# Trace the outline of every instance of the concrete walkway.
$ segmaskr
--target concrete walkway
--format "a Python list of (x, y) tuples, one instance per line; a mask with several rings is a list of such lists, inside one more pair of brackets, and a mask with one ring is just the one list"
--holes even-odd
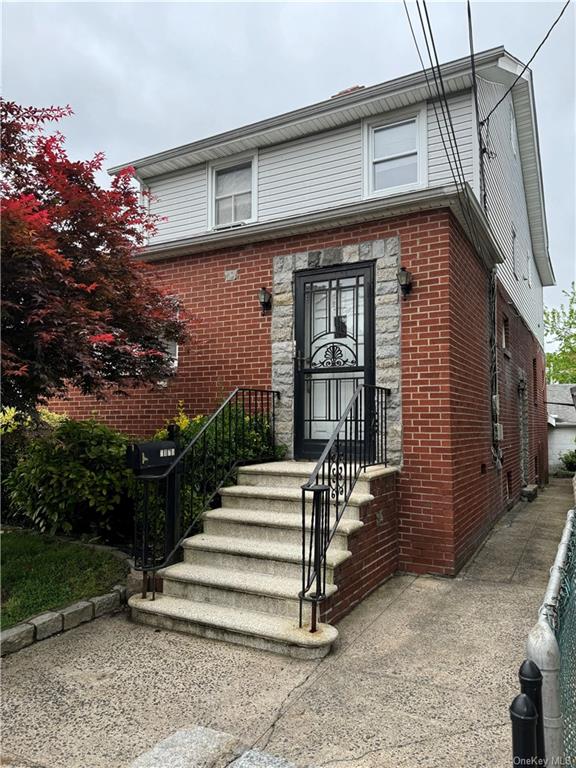
[(400, 575), (387, 582), (339, 625), (342, 640), (336, 652), (319, 662), (303, 662), (235, 646), (165, 632), (131, 624), (123, 614), (102, 619), (19, 652), (3, 661), (2, 690), (3, 702), (2, 765), (71, 768), (123, 768), (175, 731), (202, 726), (233, 734), (248, 746), (284, 758), (297, 766), (375, 768), (408, 766), (497, 768), (511, 765), (508, 705), (517, 691), (516, 672), (523, 657), (525, 637), (535, 620), (568, 508), (573, 506), (570, 481), (556, 480), (533, 503), (519, 505), (502, 519), (465, 571), (456, 580)]

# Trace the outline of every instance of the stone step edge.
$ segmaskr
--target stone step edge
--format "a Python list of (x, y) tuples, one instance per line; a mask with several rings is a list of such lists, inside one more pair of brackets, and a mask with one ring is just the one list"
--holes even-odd
[[(283, 486), (277, 487), (243, 485), (235, 485), (221, 488), (219, 492), (221, 496), (257, 497), (277, 501), (301, 501), (302, 494), (300, 489)], [(353, 492), (347, 502), (348, 506), (360, 507), (373, 501), (375, 497), (371, 494)], [(310, 492), (308, 495), (311, 501), (312, 495)]]
[(333, 644), (338, 636), (338, 631), (329, 624), (318, 624), (318, 632), (310, 633), (306, 627), (300, 629), (295, 621), (263, 613), (246, 611), (235, 608), (219, 606), (211, 603), (202, 603), (174, 597), (157, 594), (155, 600), (145, 599), (138, 595), (130, 596), (128, 603), (129, 607), (134, 610), (168, 617), (173, 619), (243, 635), (260, 637), (273, 642), (305, 648), (316, 648)]
[[(254, 526), (285, 529), (301, 530), (301, 517), (293, 513), (285, 513), (269, 512), (262, 510), (239, 509), (231, 507), (222, 507), (206, 511), (203, 515), (203, 519), (220, 521), (220, 520), (242, 524), (248, 526)], [(342, 517), (336, 531), (336, 535), (349, 536), (364, 527), (364, 522), (355, 519)], [(308, 524), (306, 530), (311, 529)]]
[[(158, 571), (157, 575), (166, 580), (183, 582), (237, 592), (259, 595), (281, 599), (299, 601), (298, 594), (301, 590), (301, 584), (300, 580), (272, 576), (248, 571), (231, 571), (186, 563), (178, 563)], [(326, 584), (325, 588), (328, 597), (337, 592), (337, 586), (332, 584)], [(223, 579), (216, 578), (216, 574), (223, 574)], [(245, 582), (241, 583), (244, 576)]]
[[(251, 540), (232, 538), (201, 533), (184, 540), (182, 544), (183, 549), (215, 551), (224, 554), (238, 555), (258, 559), (295, 563), (301, 563), (302, 555), (300, 547), (275, 544), (266, 541), (258, 542), (259, 547), (254, 547), (255, 542)], [(334, 549), (327, 552), (327, 568), (336, 568), (351, 557), (352, 553), (347, 550)]]
[[(299, 462), (280, 462), (269, 462), (261, 464), (250, 464), (239, 467), (238, 474), (270, 475), (272, 477), (276, 476), (303, 477), (307, 479), (310, 477), (315, 466), (313, 462), (306, 462), (309, 466), (299, 466)], [(364, 481), (387, 474), (393, 474), (399, 470), (398, 466), (379, 464), (367, 466), (365, 470), (361, 471), (358, 477), (358, 481)]]
[(16, 652), (35, 643), (65, 632), (101, 616), (115, 612), (121, 609), (127, 603), (127, 591), (125, 586), (119, 584), (114, 586), (110, 593), (79, 601), (63, 608), (50, 610), (26, 620), (0, 632), (0, 651), (2, 657)]

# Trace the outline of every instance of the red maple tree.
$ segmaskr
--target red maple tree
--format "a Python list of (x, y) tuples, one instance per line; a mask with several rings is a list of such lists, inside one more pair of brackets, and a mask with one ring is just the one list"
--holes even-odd
[(176, 301), (160, 292), (153, 282), (147, 265), (137, 257), (155, 226), (132, 183), (133, 169), (128, 169), (114, 177), (110, 189), (100, 188), (93, 175), (102, 168), (104, 154), (98, 153), (89, 161), (71, 161), (65, 151), (63, 134), (45, 132), (46, 124), (72, 114), (70, 107), (33, 108), (2, 100), (0, 106), (2, 125), (2, 178), (0, 182), (2, 256), (2, 393), (4, 405), (30, 412), (40, 402), (76, 386), (83, 392), (101, 395), (110, 389), (121, 392), (138, 384), (166, 379), (172, 371), (172, 361), (165, 344), (169, 341), (182, 342), (186, 337), (185, 320)]

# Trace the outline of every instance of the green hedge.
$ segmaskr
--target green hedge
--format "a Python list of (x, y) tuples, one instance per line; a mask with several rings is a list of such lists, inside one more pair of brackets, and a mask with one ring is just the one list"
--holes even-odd
[(41, 532), (56, 533), (86, 534), (109, 537), (113, 527), (116, 534), (127, 534), (130, 524), (133, 477), (125, 462), (125, 454), (128, 438), (94, 420), (80, 421), (66, 419), (58, 423), (49, 433), (31, 439), (6, 481), (12, 513), (17, 515)]

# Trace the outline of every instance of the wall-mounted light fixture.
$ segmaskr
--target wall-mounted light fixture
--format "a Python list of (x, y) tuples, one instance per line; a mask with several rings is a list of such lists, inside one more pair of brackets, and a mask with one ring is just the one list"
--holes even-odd
[(261, 287), (258, 292), (258, 300), (260, 304), (261, 308), (261, 314), (264, 315), (268, 312), (270, 312), (272, 307), (272, 295), (265, 287)]
[(412, 273), (405, 268), (404, 267), (400, 267), (397, 273), (397, 279), (401, 289), (404, 299), (406, 299), (407, 295), (411, 292), (413, 279)]

